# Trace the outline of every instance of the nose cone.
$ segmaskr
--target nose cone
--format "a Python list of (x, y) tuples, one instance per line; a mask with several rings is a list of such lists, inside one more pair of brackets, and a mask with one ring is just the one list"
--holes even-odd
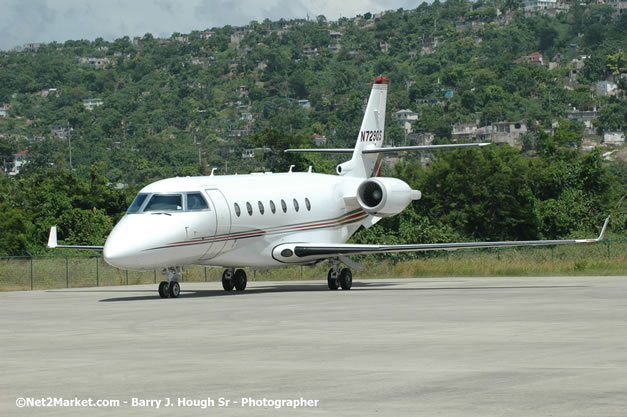
[(129, 269), (133, 270), (142, 269), (139, 260), (140, 256), (139, 251), (141, 250), (138, 246), (136, 240), (133, 235), (133, 231), (125, 217), (113, 230), (107, 239), (104, 247), (103, 254), (104, 260), (110, 265), (122, 269)]

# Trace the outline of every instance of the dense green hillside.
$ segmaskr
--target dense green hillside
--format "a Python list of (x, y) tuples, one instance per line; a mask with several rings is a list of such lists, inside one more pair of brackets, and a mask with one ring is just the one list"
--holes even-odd
[[(312, 134), (325, 135), (331, 147), (352, 146), (372, 79), (381, 73), (391, 78), (388, 106), (387, 143), (398, 143), (408, 140), (390, 115), (401, 109), (411, 109), (420, 115), (413, 130), (433, 132), (437, 141), (450, 141), (453, 124), (479, 120), (482, 126), (502, 120), (524, 121), (530, 130), (523, 140), (523, 153), (509, 148), (441, 155), (432, 166), (424, 170), (411, 158), (395, 168), (397, 173), (425, 191), (425, 199), (399, 218), (356, 238), (370, 239), (387, 230), (384, 238), (396, 241), (556, 237), (592, 230), (625, 188), (625, 163), (602, 164), (600, 152), (580, 153), (582, 124), (564, 121), (569, 109), (601, 109), (595, 125), (599, 132), (623, 129), (627, 124), (627, 103), (624, 97), (627, 60), (627, 14), (620, 16), (609, 6), (576, 3), (554, 17), (524, 13), (517, 1), (435, 1), (432, 5), (330, 22), (320, 15), (315, 21), (252, 22), (246, 28), (223, 27), (155, 40), (149, 33), (140, 39), (70, 41), (0, 54), (0, 106), (7, 105), (8, 117), (0, 119), (0, 161), (9, 161), (15, 152), (28, 149), (28, 161), (17, 178), (1, 179), (1, 229), (17, 231), (0, 242), (0, 253), (41, 252), (47, 227), (55, 222), (73, 234), (66, 237), (78, 243), (100, 243), (137, 188), (162, 176), (207, 174), (214, 166), (227, 173), (312, 165), (318, 172), (332, 172), (336, 161), (327, 157), (284, 156), (276, 151), (286, 146), (313, 146)], [(606, 98), (591, 90), (596, 82), (616, 78), (620, 93)], [(534, 52), (542, 53), (544, 65), (513, 62)], [(243, 149), (271, 148), (250, 161), (240, 157)], [(416, 226), (411, 235), (402, 235), (406, 223)], [(624, 216), (614, 225), (617, 231), (625, 230)], [(129, 184), (119, 192), (106, 183)], [(68, 135), (71, 139), (72, 171), (67, 173), (70, 164)], [(85, 108), (93, 98), (97, 104), (92, 110)]]

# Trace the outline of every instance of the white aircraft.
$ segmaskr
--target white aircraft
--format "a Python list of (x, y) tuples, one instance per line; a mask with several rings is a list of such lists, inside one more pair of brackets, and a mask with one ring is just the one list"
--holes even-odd
[(120, 222), (116, 225), (103, 246), (57, 245), (56, 226), (52, 227), (48, 244), (49, 248), (103, 249), (105, 261), (116, 268), (142, 271), (162, 268), (168, 279), (159, 283), (159, 293), (162, 298), (179, 297), (184, 265), (200, 265), (225, 267), (221, 282), (225, 291), (245, 290), (248, 277), (242, 267), (275, 268), (290, 265), (311, 265), (326, 261), (332, 265), (328, 273), (328, 288), (350, 290), (352, 283), (351, 267), (357, 265), (346, 256), (359, 254), (515, 246), (548, 245), (595, 242), (601, 239), (607, 226), (607, 219), (597, 239), (573, 240), (518, 241), (393, 245), (365, 245), (344, 243), (361, 227), (371, 227), (382, 218), (397, 215), (413, 201), (420, 199), (421, 193), (399, 179), (380, 176), (383, 153), (392, 152), (489, 145), (487, 143), (425, 146), (383, 147), (388, 78), (378, 77), (374, 83), (354, 149), (291, 149), (286, 152), (335, 152), (352, 153), (352, 159), (337, 166), (337, 175), (318, 174), (311, 172), (259, 173), (236, 175), (170, 178), (152, 183), (141, 190)]

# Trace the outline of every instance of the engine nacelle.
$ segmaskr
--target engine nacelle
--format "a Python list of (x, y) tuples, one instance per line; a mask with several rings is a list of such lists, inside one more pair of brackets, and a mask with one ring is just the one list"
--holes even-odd
[(406, 208), (412, 200), (417, 200), (421, 198), (421, 192), (417, 190), (412, 190), (408, 184), (403, 181), (396, 178), (385, 177), (369, 178), (361, 183), (357, 190), (357, 198), (359, 205), (368, 213), (380, 217), (388, 217), (396, 215)]

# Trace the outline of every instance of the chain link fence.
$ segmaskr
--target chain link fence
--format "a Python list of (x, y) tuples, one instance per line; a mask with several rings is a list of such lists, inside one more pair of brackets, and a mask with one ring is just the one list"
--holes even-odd
[[(353, 271), (356, 278), (421, 277), (456, 276), (551, 275), (627, 275), (627, 239), (609, 239), (594, 244), (545, 247), (531, 247), (424, 252), (395, 255), (373, 255), (352, 257), (363, 269)], [(120, 270), (105, 263), (101, 254), (73, 255), (42, 255), (19, 257), (0, 257), (0, 291), (128, 285), (157, 283), (166, 278), (159, 269), (143, 272)], [(303, 267), (299, 266), (268, 270), (247, 269), (249, 280), (303, 280), (326, 279), (329, 264), (321, 264), (313, 267)], [(183, 282), (205, 282), (220, 281), (223, 269), (218, 267), (186, 266)]]

